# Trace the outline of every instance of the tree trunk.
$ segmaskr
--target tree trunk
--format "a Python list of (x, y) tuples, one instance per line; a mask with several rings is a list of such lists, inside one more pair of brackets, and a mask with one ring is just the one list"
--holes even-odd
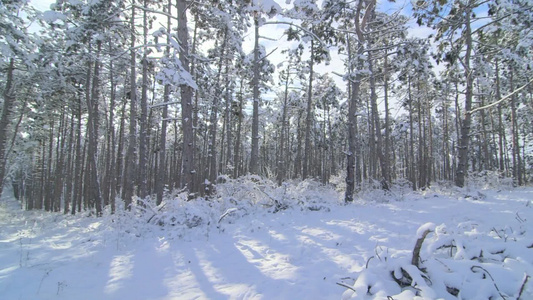
[(74, 183), (73, 177), (74, 179), (74, 157), (73, 153), (75, 122), (75, 116), (73, 112), (71, 112), (70, 121), (70, 127), (68, 140), (67, 145), (67, 160), (66, 164), (67, 168), (66, 173), (66, 177), (70, 179), (66, 181), (66, 188), (64, 200), (64, 208), (63, 210), (64, 214), (68, 214), (70, 211), (70, 204), (74, 195), (72, 195)]
[[(137, 134), (137, 105), (136, 64), (135, 41), (136, 36), (135, 33), (135, 6), (132, 6), (131, 24), (130, 67), (130, 92), (129, 90), (130, 106), (129, 135), (128, 148), (126, 154), (124, 166), (124, 174), (123, 176), (124, 180), (122, 192), (122, 196), (124, 203), (126, 209), (130, 210), (134, 193), (136, 166), (136, 158)], [(135, 4), (133, 0), (131, 4)]]
[[(502, 110), (502, 104), (498, 104), (498, 129), (499, 135), (498, 141), (499, 147), (499, 168), (501, 173), (505, 173), (505, 161), (504, 157), (505, 149), (505, 131), (503, 123)], [(496, 98), (501, 100), (501, 88), (499, 76), (499, 65), (497, 60), (496, 62), (496, 71), (495, 69), (496, 77)]]
[(67, 118), (63, 108), (60, 117), (60, 122), (58, 130), (56, 146), (56, 160), (54, 180), (54, 189), (53, 198), (52, 211), (57, 212), (60, 210), (61, 204), (61, 200), (64, 195), (63, 193), (64, 187), (63, 181), (65, 165), (65, 152), (66, 128)]
[(114, 116), (116, 101), (116, 87), (113, 61), (109, 61), (109, 78), (111, 86), (110, 89), (110, 94), (109, 115), (106, 141), (107, 147), (105, 162), (106, 177), (105, 177), (103, 186), (103, 194), (104, 206), (109, 205), (111, 206), (111, 213), (115, 213), (115, 183), (116, 177), (113, 171), (116, 166), (114, 162), (116, 141), (115, 140)]
[(418, 179), (418, 187), (422, 189), (426, 188), (426, 162), (424, 158), (424, 152), (426, 147), (425, 138), (425, 129), (423, 125), (424, 119), (422, 113), (423, 113), (422, 94), (420, 86), (420, 82), (421, 78), (417, 78), (416, 86), (417, 88), (417, 112), (418, 134)]
[(464, 61), (464, 72), (466, 81), (465, 100), (465, 113), (461, 128), (461, 134), (459, 142), (458, 157), (458, 165), (457, 167), (455, 184), (459, 187), (464, 187), (465, 183), (466, 174), (468, 170), (468, 151), (470, 139), (471, 114), (470, 112), (472, 108), (473, 86), (473, 74), (470, 65), (472, 47), (471, 24), (470, 25), (471, 12), (468, 7), (465, 12), (465, 23), (466, 27), (465, 38), (466, 51)]
[[(361, 75), (359, 71), (362, 67), (362, 63), (361, 58), (364, 51), (362, 35), (359, 38), (357, 45), (356, 66), (356, 70), (351, 70), (357, 72), (355, 78), (351, 81), (350, 88), (349, 104), (347, 122), (348, 120), (348, 141), (347, 162), (346, 188), (345, 195), (345, 202), (348, 203), (353, 202), (353, 196), (355, 188), (356, 174), (358, 168), (356, 158), (356, 151), (358, 151), (356, 142), (357, 136), (357, 107), (360, 97), (360, 93)], [(351, 45), (348, 44), (350, 62), (354, 58), (351, 53)], [(358, 10), (360, 12), (360, 6)]]
[(99, 63), (101, 48), (101, 41), (97, 41), (97, 49), (96, 60), (94, 64), (94, 68), (92, 86), (91, 97), (87, 98), (88, 102), (87, 104), (88, 110), (88, 131), (89, 135), (88, 156), (90, 167), (90, 179), (92, 183), (91, 191), (97, 216), (102, 216), (102, 199), (99, 178), (97, 160), (98, 149), (97, 151), (98, 141), (97, 137), (98, 135), (98, 113), (99, 91), (99, 81), (100, 61)]
[(431, 184), (431, 181), (435, 179), (433, 160), (433, 123), (431, 119), (431, 105), (429, 97), (426, 96), (426, 103), (427, 133), (425, 136), (426, 144), (427, 145), (426, 150), (424, 154), (424, 160), (426, 163), (426, 182), (425, 184), (428, 188)]
[[(168, 107), (165, 105), (162, 112), (162, 121), (160, 137), (159, 150), (159, 168), (157, 177), (155, 190), (156, 192), (156, 205), (160, 205), (163, 200), (164, 191), (166, 180), (166, 173), (167, 169), (166, 164), (166, 154), (167, 122), (166, 118), (168, 118)], [(163, 100), (168, 103), (170, 91), (170, 87), (167, 83), (164, 88), (164, 93)]]
[(452, 176), (450, 158), (449, 139), (448, 116), (448, 107), (447, 102), (445, 97), (443, 100), (443, 150), (442, 148), (443, 154), (443, 178), (446, 180), (451, 180)]
[[(141, 109), (139, 123), (140, 127), (139, 138), (139, 158), (137, 179), (138, 191), (138, 196), (143, 200), (148, 194), (147, 188), (148, 174), (148, 147), (149, 143), (148, 132), (148, 87), (148, 68), (147, 49), (144, 49), (142, 59), (142, 80), (140, 106)], [(143, 43), (144, 45), (148, 44), (148, 21), (147, 10), (143, 9)], [(148, 0), (143, 0), (143, 6), (147, 9)]]
[(385, 135), (384, 148), (383, 163), (382, 172), (384, 180), (389, 184), (391, 183), (390, 158), (390, 125), (389, 114), (388, 91), (389, 88), (388, 83), (388, 52), (389, 51), (385, 50), (384, 61), (384, 95), (385, 117)]
[(302, 133), (301, 124), (301, 119), (303, 111), (299, 109), (298, 108), (297, 125), (297, 132), (296, 137), (297, 147), (295, 160), (294, 167), (294, 174), (293, 178), (297, 178), (300, 176), (302, 169), (302, 146), (301, 131)]
[(53, 146), (54, 126), (54, 122), (55, 121), (51, 120), (49, 126), (49, 139), (47, 144), (48, 148), (48, 153), (46, 165), (46, 172), (44, 176), (44, 180), (43, 181), (45, 185), (44, 188), (44, 207), (46, 211), (52, 211), (53, 191), (52, 192), (53, 187), (52, 180), (52, 168)]
[(214, 193), (214, 189), (213, 185), (216, 183), (216, 179), (218, 175), (217, 166), (217, 148), (216, 141), (217, 137), (218, 109), (219, 102), (218, 101), (221, 94), (220, 80), (221, 78), (225, 52), (227, 43), (227, 33), (228, 29), (225, 27), (223, 39), (223, 43), (221, 47), (220, 55), (218, 63), (218, 69), (216, 78), (215, 83), (215, 89), (216, 93), (213, 95), (213, 99), (211, 107), (210, 124), (210, 128), (208, 156), (208, 174), (207, 178), (209, 183), (205, 188), (208, 194)]
[(287, 161), (285, 159), (285, 139), (287, 112), (288, 96), (288, 92), (290, 77), (290, 63), (287, 67), (285, 82), (283, 102), (282, 111), (281, 128), (280, 133), (280, 144), (279, 153), (277, 161), (277, 180), (278, 186), (281, 186), (283, 181), (285, 178)]
[[(482, 163), (484, 171), (485, 170), (490, 170), (491, 168), (489, 153), (489, 143), (490, 141), (488, 137), (486, 125), (486, 119), (485, 110), (481, 110), (480, 113), (481, 122), (482, 146), (483, 159)], [(485, 106), (484, 96), (481, 94), (482, 92), (480, 88), (479, 79), (478, 81), (478, 89), (480, 105), (481, 107)]]
[(417, 184), (415, 170), (416, 170), (415, 163), (414, 155), (415, 151), (414, 146), (414, 128), (413, 111), (411, 87), (411, 78), (412, 77), (408, 76), (408, 94), (409, 116), (409, 127), (410, 125), (409, 144), (410, 148), (409, 155), (409, 162), (407, 167), (409, 170), (409, 181), (411, 182), (413, 191), (417, 189)]
[(81, 123), (82, 108), (81, 103), (81, 95), (78, 95), (78, 101), (76, 109), (76, 117), (77, 121), (76, 128), (76, 136), (75, 155), (74, 178), (74, 188), (71, 209), (71, 214), (75, 215), (77, 209), (82, 197), (82, 173), (83, 165), (82, 146)]
[(330, 108), (328, 106), (327, 113), (327, 118), (329, 142), (329, 146), (328, 147), (330, 151), (329, 156), (330, 161), (329, 164), (330, 164), (329, 169), (329, 174), (327, 178), (326, 179), (326, 183), (329, 183), (330, 177), (337, 174), (336, 155), (336, 147), (334, 143), (336, 142), (332, 128), (331, 116), (330, 112)]
[(229, 170), (227, 169), (231, 166), (232, 168), (234, 165), (233, 160), (232, 149), (233, 145), (232, 122), (231, 106), (232, 104), (232, 96), (233, 90), (229, 87), (233, 87), (231, 84), (231, 80), (229, 72), (230, 72), (229, 65), (229, 61), (226, 66), (226, 88), (227, 86), (226, 93), (226, 107), (225, 120), (226, 130), (225, 128), (226, 134), (226, 157), (225, 164), (223, 167), (225, 170), (224, 174), (229, 174), (231, 169)]
[[(193, 91), (189, 85), (181, 85), (181, 121), (183, 137), (183, 144), (182, 151), (180, 188), (181, 188), (190, 193), (196, 193), (197, 191), (194, 182), (196, 171), (195, 167), (194, 154), (193, 115), (193, 105), (192, 101)], [(187, 17), (186, 11), (187, 7), (187, 0), (177, 0), (178, 26), (178, 38), (181, 48), (179, 54), (179, 58), (183, 68), (186, 72), (190, 72), (189, 63), (189, 55)]]
[[(519, 143), (519, 135), (517, 118), (516, 105), (516, 97), (514, 93), (513, 93), (511, 97), (511, 112), (512, 134), (512, 150), (513, 172), (513, 178), (518, 186), (522, 185), (521, 159)], [(509, 75), (510, 90), (514, 91), (514, 70), (510, 66)]]
[(368, 57), (368, 61), (370, 73), (371, 73), (370, 82), (371, 98), (370, 96), (371, 106), (372, 116), (373, 116), (372, 120), (374, 124), (374, 134), (376, 138), (377, 146), (375, 151), (379, 160), (381, 172), (381, 178), (380, 178), (382, 189), (389, 190), (390, 179), (388, 178), (387, 169), (388, 168), (386, 164), (385, 159), (383, 152), (383, 142), (381, 134), (381, 127), (379, 113), (377, 106), (377, 97), (376, 90), (375, 75), (373, 72), (373, 63), (372, 52), (369, 52)]
[(0, 196), (3, 190), (4, 180), (6, 165), (6, 161), (7, 157), (5, 157), (6, 151), (5, 150), (6, 145), (8, 128), (10, 121), (10, 117), (12, 108), (15, 103), (15, 97), (13, 88), (14, 84), (13, 82), (14, 80), (13, 76), (14, 74), (14, 59), (10, 57), (9, 64), (7, 70), (6, 82), (3, 95), (4, 99), (3, 104), (2, 113), (0, 117)]
[[(123, 101), (121, 111), (120, 124), (118, 136), (116, 156), (115, 159), (115, 174), (116, 178), (113, 180), (115, 181), (114, 192), (118, 195), (121, 191), (121, 187), (123, 190), (123, 166), (124, 156), (125, 140), (126, 114), (127, 96), (123, 95)], [(124, 94), (126, 94), (125, 90)]]
[(254, 26), (255, 30), (254, 49), (253, 82), (252, 80), (253, 90), (253, 101), (252, 124), (252, 133), (251, 150), (249, 170), (250, 174), (258, 174), (259, 168), (259, 100), (259, 78), (260, 74), (259, 49), (259, 13), (255, 11), (254, 16)]
[(309, 64), (309, 76), (307, 96), (306, 117), (305, 138), (304, 149), (303, 166), (302, 179), (304, 180), (308, 178), (311, 161), (311, 131), (313, 116), (312, 111), (313, 89), (313, 79), (314, 71), (313, 73), (314, 61), (314, 40), (311, 40), (311, 48)]
[[(164, 104), (162, 112), (162, 121), (160, 138), (159, 149), (159, 168), (156, 181), (156, 205), (160, 205), (163, 200), (164, 190), (166, 179), (166, 149), (167, 127), (168, 109), (168, 105)], [(168, 103), (170, 99), (170, 85), (166, 83), (164, 87), (163, 102)], [(171, 16), (172, 1), (168, 0), (167, 13)], [(169, 16), (167, 19), (167, 30), (170, 30), (171, 26), (171, 19)], [(165, 50), (165, 55), (170, 55), (170, 48), (168, 45)], [(167, 44), (171, 43), (170, 42), (170, 35), (167, 35)]]
[(244, 78), (241, 78), (240, 87), (240, 91), (238, 95), (239, 101), (238, 109), (237, 113), (238, 119), (237, 125), (236, 138), (234, 152), (234, 173), (233, 177), (235, 178), (239, 177), (240, 173), (240, 165), (241, 167), (240, 155), (241, 135), (242, 127), (243, 111), (242, 113), (243, 107), (244, 92), (243, 90)]

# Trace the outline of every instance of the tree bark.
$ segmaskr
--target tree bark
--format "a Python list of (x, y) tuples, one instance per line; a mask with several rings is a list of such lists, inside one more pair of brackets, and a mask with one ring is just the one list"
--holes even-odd
[(231, 170), (228, 170), (228, 167), (234, 167), (233, 159), (232, 150), (233, 145), (232, 122), (232, 115), (231, 110), (232, 100), (232, 96), (233, 90), (229, 87), (232, 87), (231, 82), (230, 73), (229, 75), (230, 70), (229, 61), (226, 66), (226, 95), (225, 99), (226, 107), (225, 117), (226, 147), (226, 159), (223, 166), (224, 170), (224, 174), (229, 174)]
[(382, 173), (385, 181), (390, 184), (392, 180), (391, 178), (390, 163), (390, 127), (389, 112), (388, 91), (389, 87), (388, 80), (388, 52), (389, 51), (385, 50), (384, 61), (384, 95), (385, 117), (385, 139), (384, 144), (383, 167)]
[(64, 188), (63, 180), (64, 176), (65, 162), (65, 149), (64, 145), (67, 138), (66, 135), (66, 122), (67, 124), (66, 115), (63, 108), (60, 117), (60, 122), (59, 127), (57, 132), (56, 151), (56, 156), (54, 176), (54, 184), (53, 203), (51, 209), (55, 212), (59, 212), (61, 205), (61, 200), (64, 196), (63, 192)]
[[(522, 186), (522, 176), (521, 165), (522, 165), (520, 152), (519, 141), (519, 135), (517, 118), (516, 103), (516, 97), (514, 93), (511, 97), (511, 112), (512, 134), (512, 150), (513, 172), (513, 178), (518, 186)], [(510, 66), (509, 75), (510, 90), (514, 92), (514, 70)]]
[(302, 179), (304, 180), (308, 178), (310, 174), (309, 174), (311, 159), (311, 131), (313, 116), (312, 112), (313, 92), (313, 77), (314, 73), (313, 69), (314, 65), (314, 40), (311, 40), (311, 48), (309, 64), (309, 76), (307, 96), (306, 117), (305, 137), (304, 148), (303, 168), (302, 175)]
[(210, 130), (208, 154), (208, 174), (207, 178), (209, 182), (208, 186), (205, 187), (208, 194), (214, 193), (214, 189), (213, 185), (215, 184), (218, 174), (217, 167), (217, 149), (216, 145), (218, 121), (218, 107), (219, 103), (218, 101), (221, 94), (220, 80), (221, 78), (225, 52), (227, 44), (227, 33), (228, 29), (226, 27), (224, 30), (223, 41), (220, 52), (220, 55), (218, 63), (218, 69), (216, 78), (215, 83), (215, 89), (216, 93), (213, 95), (213, 99), (211, 107), (210, 124)]
[[(166, 179), (166, 149), (167, 127), (168, 109), (168, 105), (164, 105), (162, 112), (162, 119), (160, 139), (159, 148), (159, 168), (156, 181), (156, 205), (160, 205), (163, 200), (164, 190)], [(170, 99), (170, 85), (166, 83), (164, 87), (163, 102), (168, 103)], [(170, 16), (172, 5), (171, 0), (168, 0), (167, 12)], [(171, 19), (169, 16), (167, 19), (167, 30), (170, 30), (171, 26)], [(170, 48), (171, 47), (167, 46), (165, 52), (166, 55), (170, 55)], [(170, 35), (167, 35), (167, 44), (171, 43), (170, 42)]]
[(297, 125), (296, 132), (297, 130), (296, 139), (297, 147), (296, 151), (296, 155), (294, 165), (294, 174), (293, 178), (297, 178), (300, 176), (302, 169), (302, 139), (301, 137), (302, 133), (301, 124), (301, 120), (303, 112), (303, 110), (299, 109), (298, 108)]
[[(498, 133), (499, 155), (499, 169), (501, 173), (505, 173), (506, 168), (505, 167), (505, 131), (503, 123), (503, 119), (502, 104), (498, 104)], [(501, 89), (499, 73), (499, 64), (497, 59), (496, 62), (495, 70), (496, 80), (496, 98), (501, 100)]]
[[(194, 180), (196, 172), (194, 157), (193, 113), (193, 105), (192, 101), (193, 91), (191, 86), (185, 84), (180, 86), (181, 104), (181, 121), (183, 137), (183, 144), (182, 151), (180, 188), (190, 193), (196, 194), (197, 190), (194, 184)], [(183, 67), (186, 72), (190, 72), (189, 61), (189, 55), (187, 19), (186, 8), (187, 10), (187, 0), (177, 0), (178, 26), (178, 38), (181, 48), (179, 54), (179, 58)]]
[[(370, 12), (371, 14), (376, 3), (375, 0), (371, 0), (366, 3), (366, 11), (362, 18), (361, 17), (363, 6), (363, 1), (359, 1), (357, 7), (354, 17), (355, 23), (355, 29), (358, 43), (357, 44), (356, 69), (357, 73), (351, 82), (351, 91), (349, 99), (348, 124), (348, 140), (347, 163), (346, 188), (345, 195), (345, 202), (353, 202), (353, 195), (355, 188), (355, 181), (358, 170), (356, 154), (360, 149), (357, 149), (356, 139), (357, 131), (357, 123), (356, 106), (359, 101), (360, 95), (361, 74), (362, 64), (361, 58), (364, 53), (364, 46), (365, 38), (363, 32), (366, 26)], [(350, 49), (349, 56), (351, 62), (353, 57)], [(348, 44), (348, 50), (352, 47)]]
[(471, 116), (470, 112), (472, 108), (473, 86), (473, 74), (470, 66), (470, 62), (472, 49), (472, 37), (470, 20), (471, 16), (471, 9), (467, 8), (465, 12), (465, 24), (466, 28), (464, 33), (466, 50), (464, 61), (464, 72), (466, 81), (465, 98), (465, 113), (461, 128), (461, 134), (459, 142), (458, 157), (458, 163), (455, 182), (456, 186), (460, 187), (464, 187), (468, 168), (468, 152), (470, 137)]
[(82, 108), (81, 99), (81, 95), (77, 95), (78, 101), (76, 109), (76, 117), (77, 121), (76, 126), (76, 136), (75, 155), (74, 178), (74, 188), (72, 200), (71, 210), (71, 214), (74, 215), (79, 207), (80, 202), (81, 204), (82, 192), (82, 182), (83, 164), (82, 143), (81, 122)]
[(6, 161), (7, 157), (5, 157), (6, 152), (5, 149), (7, 140), (7, 136), (10, 120), (11, 111), (15, 103), (14, 84), (14, 59), (10, 57), (9, 64), (7, 70), (6, 82), (3, 95), (4, 99), (2, 111), (0, 118), (0, 196), (3, 190), (4, 180), (6, 165)]
[(115, 137), (115, 125), (114, 125), (116, 98), (116, 87), (113, 61), (109, 61), (109, 78), (111, 86), (110, 89), (110, 96), (109, 113), (107, 133), (106, 142), (107, 146), (107, 150), (105, 154), (105, 165), (106, 175), (103, 186), (103, 194), (104, 206), (110, 205), (111, 209), (111, 213), (115, 213), (115, 183), (116, 177), (113, 171), (116, 166), (114, 161), (116, 144)]
[(102, 199), (100, 185), (100, 180), (98, 172), (97, 158), (98, 152), (97, 148), (98, 144), (97, 134), (98, 136), (98, 112), (99, 90), (99, 80), (100, 62), (99, 62), (101, 50), (101, 41), (97, 41), (97, 49), (96, 60), (94, 64), (94, 68), (92, 84), (91, 97), (87, 98), (88, 102), (87, 104), (88, 108), (88, 124), (89, 128), (88, 131), (89, 135), (88, 156), (90, 167), (90, 179), (92, 183), (92, 195), (97, 216), (102, 216)]
[(241, 163), (240, 155), (241, 137), (242, 127), (243, 111), (242, 113), (243, 107), (243, 101), (244, 97), (243, 93), (244, 77), (240, 81), (240, 90), (238, 94), (239, 102), (237, 114), (238, 119), (237, 123), (236, 138), (234, 150), (234, 172), (233, 177), (235, 178), (239, 177), (240, 173)]
[(137, 77), (136, 73), (135, 30), (135, 6), (132, 6), (131, 25), (131, 33), (130, 40), (131, 38), (130, 69), (130, 89), (129, 93), (130, 103), (129, 134), (128, 148), (126, 154), (124, 166), (124, 174), (123, 176), (124, 180), (122, 193), (122, 197), (124, 201), (125, 209), (131, 209), (131, 206), (134, 193), (136, 166), (136, 153), (135, 153), (137, 145), (137, 86), (136, 81)]
[(73, 177), (74, 179), (74, 157), (73, 152), (75, 123), (74, 119), (75, 119), (74, 111), (73, 113), (71, 110), (69, 135), (67, 145), (67, 160), (66, 164), (67, 168), (66, 173), (66, 177), (70, 179), (66, 183), (66, 188), (64, 200), (64, 206), (63, 210), (64, 214), (68, 214), (71, 208), (70, 204), (74, 195), (72, 195), (74, 183)]
[[(362, 63), (360, 59), (361, 56), (364, 52), (363, 44), (360, 39), (357, 44), (356, 70), (351, 70), (357, 72), (353, 80), (350, 85), (350, 92), (348, 114), (348, 141), (347, 162), (346, 188), (345, 195), (345, 202), (348, 203), (353, 202), (353, 196), (355, 188), (356, 174), (358, 166), (356, 164), (356, 151), (358, 151), (356, 142), (357, 136), (357, 105), (359, 101), (360, 93), (361, 76), (359, 70)], [(349, 54), (350, 60), (354, 58), (353, 57), (350, 50)], [(351, 49), (350, 44), (347, 49)]]
[(415, 163), (414, 155), (415, 151), (414, 146), (414, 128), (413, 111), (411, 87), (411, 76), (408, 76), (408, 95), (409, 117), (409, 124), (410, 128), (409, 139), (409, 146), (410, 146), (408, 167), (409, 171), (409, 181), (411, 182), (413, 191), (417, 189), (417, 184), (415, 170), (416, 170)]
[(388, 178), (387, 169), (388, 168), (386, 164), (385, 159), (383, 152), (383, 140), (381, 134), (381, 127), (379, 113), (377, 106), (377, 97), (376, 90), (375, 75), (373, 72), (373, 60), (372, 53), (369, 51), (368, 58), (369, 69), (371, 73), (370, 82), (371, 96), (370, 98), (371, 102), (372, 120), (374, 124), (374, 134), (376, 138), (376, 143), (377, 148), (375, 150), (380, 164), (381, 178), (380, 178), (382, 189), (389, 190), (389, 185), (390, 183)]
[(287, 109), (288, 99), (288, 92), (290, 77), (290, 63), (287, 67), (285, 80), (283, 101), (282, 112), (281, 126), (280, 135), (280, 144), (279, 153), (277, 161), (277, 180), (278, 186), (281, 186), (286, 175), (286, 168), (285, 151), (284, 153), (286, 139), (285, 135), (286, 129)]
[(260, 74), (259, 49), (259, 13), (255, 11), (254, 16), (254, 26), (255, 30), (254, 49), (253, 82), (252, 80), (253, 90), (253, 109), (252, 116), (251, 151), (249, 169), (250, 174), (258, 174), (259, 170), (259, 100), (259, 78)]
[[(116, 178), (114, 179), (115, 183), (114, 188), (114, 193), (119, 194), (123, 188), (123, 176), (126, 174), (123, 174), (123, 164), (124, 158), (125, 138), (126, 114), (127, 98), (123, 94), (123, 101), (121, 111), (120, 123), (118, 135), (117, 148), (115, 160), (115, 174)], [(126, 94), (126, 92), (123, 93)]]
[[(140, 127), (138, 148), (139, 146), (139, 158), (137, 179), (138, 191), (138, 196), (143, 200), (148, 194), (147, 188), (148, 174), (148, 147), (149, 143), (148, 132), (148, 94), (148, 68), (147, 49), (144, 49), (142, 57), (142, 86), (141, 84), (140, 114), (139, 123)], [(147, 10), (143, 9), (143, 43), (144, 45), (148, 44), (147, 35), (148, 37), (148, 21)], [(148, 0), (143, 0), (143, 6), (147, 9)]]

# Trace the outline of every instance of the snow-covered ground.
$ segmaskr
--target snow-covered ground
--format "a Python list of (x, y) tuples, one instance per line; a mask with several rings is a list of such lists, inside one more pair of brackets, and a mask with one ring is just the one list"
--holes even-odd
[[(380, 192), (367, 193), (355, 203), (344, 206), (334, 192), (315, 190), (306, 192), (302, 190), (282, 199), (266, 190), (247, 191), (249, 196), (264, 194), (266, 198), (283, 200), (289, 207), (276, 212), (259, 198), (243, 204), (242, 193), (228, 191), (234, 187), (226, 188), (223, 201), (192, 203), (177, 199), (160, 210), (155, 208), (142, 215), (120, 211), (115, 215), (107, 214), (101, 218), (21, 211), (16, 201), (6, 193), (0, 203), (0, 299), (228, 299), (388, 299), (412, 299), (417, 294), (424, 299), (436, 298), (457, 299), (452, 293), (463, 299), (497, 299), (503, 296), (509, 299), (533, 299), (533, 259), (533, 188), (494, 190), (432, 190), (424, 192), (397, 192), (385, 197)], [(426, 271), (421, 272), (410, 264), (415, 243), (425, 229), (430, 229), (420, 252), (420, 267)], [(399, 282), (413, 286), (400, 288)]]

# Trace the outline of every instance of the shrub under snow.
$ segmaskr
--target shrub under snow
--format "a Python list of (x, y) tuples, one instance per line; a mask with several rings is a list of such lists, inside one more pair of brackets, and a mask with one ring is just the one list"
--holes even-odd
[(122, 224), (121, 227), (128, 228), (128, 232), (137, 236), (142, 235), (148, 225), (154, 225), (161, 229), (172, 228), (166, 233), (176, 237), (182, 237), (191, 230), (197, 230), (201, 234), (207, 234), (211, 230), (219, 228), (225, 223), (233, 223), (244, 216), (252, 214), (275, 213), (288, 209), (292, 209), (316, 211), (320, 210), (329, 211), (331, 206), (341, 204), (341, 195), (328, 186), (323, 185), (315, 181), (309, 180), (296, 183), (285, 183), (280, 187), (272, 181), (258, 176), (251, 175), (233, 179), (226, 177), (221, 178), (223, 182), (216, 186), (216, 193), (209, 197), (190, 200), (185, 193), (167, 195), (160, 206), (156, 206), (155, 199), (147, 199), (134, 201), (131, 211), (118, 210), (116, 217), (129, 224)]
[[(391, 254), (380, 248), (376, 250), (376, 255), (369, 259), (365, 269), (358, 273), (353, 286), (339, 283), (347, 288), (341, 299), (480, 299), (533, 299), (533, 290), (527, 289), (527, 284), (533, 271), (532, 257), (533, 251), (533, 236), (527, 233), (522, 226), (518, 228), (494, 228), (488, 232), (479, 229), (476, 223), (466, 222), (450, 227), (444, 224), (437, 226), (432, 223), (423, 224), (417, 231), (416, 236), (417, 242), (412, 252), (407, 251)], [(422, 245), (422, 251), (417, 255), (417, 245)], [(528, 222), (517, 215), (521, 224)]]

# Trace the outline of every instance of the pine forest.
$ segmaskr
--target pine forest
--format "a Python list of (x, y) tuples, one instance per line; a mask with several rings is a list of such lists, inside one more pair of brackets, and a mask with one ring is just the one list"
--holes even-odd
[(525, 0), (0, 0), (0, 295), (6, 299), (524, 299), (533, 296), (533, 188), (533, 1)]

